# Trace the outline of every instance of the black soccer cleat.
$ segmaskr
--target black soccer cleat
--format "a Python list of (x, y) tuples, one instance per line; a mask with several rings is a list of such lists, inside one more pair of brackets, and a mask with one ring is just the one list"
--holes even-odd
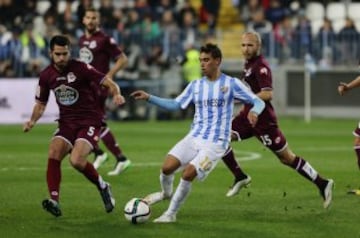
[(112, 211), (114, 209), (115, 205), (115, 200), (112, 196), (110, 185), (110, 184), (107, 183), (105, 188), (100, 190), (100, 193), (105, 207), (105, 211), (108, 213)]
[(62, 215), (62, 212), (61, 212), (59, 203), (51, 199), (46, 199), (42, 201), (42, 205), (45, 210), (50, 213), (56, 217), (58, 217)]

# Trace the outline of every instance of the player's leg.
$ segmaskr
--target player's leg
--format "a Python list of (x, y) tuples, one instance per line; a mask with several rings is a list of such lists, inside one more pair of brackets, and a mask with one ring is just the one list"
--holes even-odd
[(42, 201), (43, 208), (53, 215), (57, 217), (62, 215), (60, 208), (59, 202), (59, 198), (61, 178), (61, 161), (71, 149), (71, 145), (64, 140), (60, 137), (54, 137), (51, 142), (49, 147), (48, 158), (47, 172), (46, 176), (48, 189), (50, 195), (50, 199), (46, 199)]
[[(231, 171), (234, 177), (234, 181), (232, 185), (226, 194), (226, 196), (230, 197), (235, 195), (239, 193), (239, 192), (243, 187), (247, 187), (251, 182), (251, 177), (245, 173), (241, 168), (240, 164), (236, 160), (233, 150), (230, 146), (222, 158), (222, 160), (230, 171)], [(239, 141), (247, 139), (253, 137), (252, 131), (252, 127), (248, 122), (245, 115), (240, 113), (238, 116), (233, 119), (232, 124), (232, 130), (231, 141)]]
[(84, 129), (80, 131), (77, 135), (78, 139), (76, 139), (75, 143), (70, 156), (70, 161), (71, 165), (84, 175), (85, 177), (97, 187), (101, 195), (105, 208), (106, 212), (110, 212), (114, 209), (115, 205), (115, 199), (112, 197), (110, 184), (104, 181), (98, 173), (92, 164), (88, 162), (86, 158), (96, 145), (96, 136), (88, 136), (91, 135), (97, 135), (100, 128), (96, 128), (90, 126), (89, 129)]
[(179, 168), (187, 165), (191, 160), (191, 159), (195, 157), (198, 152), (190, 136), (187, 136), (178, 142), (169, 152), (162, 166), (160, 174), (160, 182), (162, 190), (159, 192), (152, 193), (146, 196), (144, 199), (149, 205), (156, 203), (165, 199), (171, 198), (173, 190), (173, 186), (174, 174)]
[(95, 158), (93, 164), (94, 168), (97, 169), (104, 163), (108, 160), (108, 156), (106, 152), (104, 152), (99, 146), (93, 149), (93, 154), (94, 152)]
[(113, 170), (108, 173), (108, 175), (112, 176), (117, 175), (126, 170), (131, 165), (131, 161), (126, 158), (121, 149), (109, 127), (105, 126), (104, 128), (103, 126), (101, 133), (100, 132), (100, 137), (107, 148), (115, 157), (116, 159), (116, 163)]
[(180, 161), (175, 157), (171, 155), (167, 155), (161, 170), (160, 175), (160, 179), (161, 191), (159, 192), (155, 192), (147, 195), (144, 199), (149, 205), (151, 205), (161, 201), (165, 199), (170, 199), (172, 195), (173, 189), (174, 174), (175, 172), (181, 165)]
[(198, 145), (200, 150), (192, 160), (189, 164), (187, 164), (182, 174), (182, 176), (174, 194), (171, 199), (168, 209), (158, 218), (153, 221), (159, 223), (168, 223), (176, 221), (176, 215), (179, 210), (181, 205), (183, 204), (190, 193), (191, 189), (192, 182), (196, 177), (201, 181), (205, 180), (210, 173), (216, 166), (221, 157), (225, 151), (223, 150), (221, 146), (215, 145), (207, 142), (205, 143), (199, 143)]
[[(354, 150), (356, 155), (358, 167), (360, 170), (360, 122), (358, 126), (353, 132), (354, 138)], [(360, 195), (360, 188), (356, 189), (353, 189), (347, 192), (350, 194)]]

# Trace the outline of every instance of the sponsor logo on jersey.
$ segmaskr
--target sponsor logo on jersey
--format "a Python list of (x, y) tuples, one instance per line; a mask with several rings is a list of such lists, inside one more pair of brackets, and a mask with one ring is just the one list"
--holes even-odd
[(57, 100), (61, 105), (68, 106), (73, 104), (77, 101), (79, 97), (79, 93), (76, 89), (66, 85), (63, 84), (58, 87), (54, 89), (54, 93)]
[(263, 66), (260, 70), (260, 74), (264, 74), (267, 75), (268, 73), (268, 69), (264, 67)]
[(94, 57), (93, 58), (93, 53), (86, 47), (82, 47), (79, 52), (79, 57), (81, 61), (88, 64), (92, 62)]

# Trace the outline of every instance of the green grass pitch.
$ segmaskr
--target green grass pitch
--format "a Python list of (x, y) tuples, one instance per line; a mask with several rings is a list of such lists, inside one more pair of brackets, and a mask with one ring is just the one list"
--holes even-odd
[[(133, 225), (126, 221), (123, 215), (123, 208), (127, 201), (134, 197), (142, 197), (151, 192), (159, 190), (159, 170), (165, 155), (174, 144), (187, 133), (191, 121), (135, 122), (111, 122), (110, 126), (115, 134), (124, 152), (133, 163), (132, 167), (117, 177), (109, 177), (105, 174), (113, 167), (115, 161), (112, 156), (99, 170), (105, 179), (111, 183), (116, 201), (116, 208), (111, 214), (105, 213), (99, 194), (95, 187), (71, 167), (67, 158), (62, 163), (61, 205), (63, 216), (59, 218), (53, 217), (42, 209), (41, 201), (48, 196), (45, 178), (48, 142), (56, 125), (38, 125), (28, 134), (23, 134), (21, 125), (0, 125), (0, 238), (42, 237), (84, 237), (88, 238), (97, 237), (169, 237), (173, 238), (208, 237), (242, 237), (246, 238), (321, 237), (360, 237), (360, 196), (348, 195), (347, 190), (360, 187), (360, 175), (353, 149), (353, 140), (352, 131), (357, 124), (357, 120), (315, 119), (309, 124), (304, 123), (302, 119), (288, 118), (280, 118), (280, 124), (293, 151), (308, 160), (320, 174), (335, 179), (333, 202), (329, 210), (323, 210), (322, 200), (315, 186), (278, 161), (274, 155), (263, 147), (255, 138), (239, 143), (232, 143), (244, 170), (252, 176), (253, 181), (250, 187), (241, 191), (239, 195), (229, 198), (224, 196), (232, 181), (232, 176), (221, 161), (217, 167), (204, 182), (195, 181), (190, 194), (177, 216), (178, 221), (174, 224), (155, 224), (150, 221), (160, 215), (168, 207), (168, 200), (152, 206), (151, 220), (145, 224)], [(174, 181), (177, 186), (179, 174)], [(88, 160), (94, 159), (92, 154)]]

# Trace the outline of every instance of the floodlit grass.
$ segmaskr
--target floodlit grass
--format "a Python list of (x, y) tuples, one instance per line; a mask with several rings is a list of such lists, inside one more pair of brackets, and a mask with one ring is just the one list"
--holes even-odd
[[(105, 174), (111, 169), (115, 161), (112, 157), (99, 171), (107, 181), (111, 182), (116, 202), (115, 211), (109, 214), (105, 213), (98, 190), (70, 166), (68, 160), (64, 160), (62, 165), (61, 204), (63, 216), (57, 219), (41, 209), (41, 201), (48, 197), (45, 176), (48, 143), (56, 125), (37, 125), (29, 134), (24, 134), (20, 125), (0, 125), (0, 184), (0, 236), (5, 238), (10, 237), (88, 237), (169, 237), (173, 238), (208, 237), (280, 237), (327, 237), (360, 237), (359, 214), (360, 196), (346, 195), (348, 189), (360, 187), (360, 179), (353, 147), (353, 137), (351, 133), (357, 122), (353, 120), (316, 119), (310, 124), (304, 123), (301, 119), (281, 118), (280, 124), (293, 151), (308, 160), (320, 174), (335, 179), (335, 190), (333, 203), (328, 211), (322, 208), (322, 200), (315, 186), (287, 167), (280, 164), (272, 153), (268, 151), (255, 139), (232, 144), (243, 168), (254, 178), (250, 188), (242, 190), (238, 196), (228, 198), (224, 196), (232, 180), (231, 174), (221, 162), (204, 182), (194, 182), (191, 193), (178, 214), (176, 224), (156, 224), (149, 222), (139, 225), (133, 225), (126, 221), (123, 215), (123, 208), (127, 201), (134, 197), (142, 197), (151, 192), (159, 190), (159, 169), (166, 153), (188, 130), (191, 121), (135, 122), (114, 122), (109, 124), (116, 135), (123, 150), (133, 163), (132, 167), (117, 177), (109, 177)], [(167, 207), (168, 201), (152, 206), (151, 219), (157, 218)], [(178, 174), (174, 184), (178, 184)]]

